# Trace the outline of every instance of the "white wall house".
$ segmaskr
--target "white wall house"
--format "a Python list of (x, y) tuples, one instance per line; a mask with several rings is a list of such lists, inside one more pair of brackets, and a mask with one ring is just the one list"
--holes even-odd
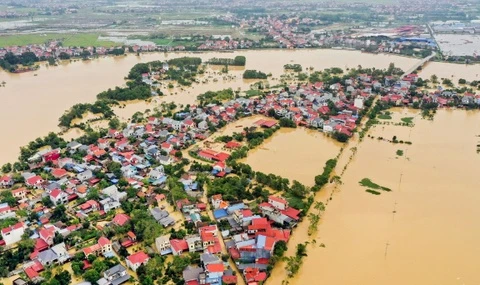
[(4, 241), (7, 246), (14, 244), (20, 241), (24, 232), (25, 226), (23, 222), (20, 222), (12, 226), (5, 228), (1, 230), (1, 234)]

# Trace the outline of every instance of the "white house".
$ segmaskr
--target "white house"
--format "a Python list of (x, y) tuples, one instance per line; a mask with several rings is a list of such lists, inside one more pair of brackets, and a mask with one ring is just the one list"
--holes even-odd
[(120, 264), (119, 264), (105, 271), (103, 277), (97, 281), (97, 284), (102, 285), (111, 285), (115, 284), (116, 285), (121, 284), (128, 281), (130, 279), (130, 275), (127, 272), (125, 267), (124, 267)]
[(121, 207), (121, 205), (119, 201), (115, 200), (110, 197), (106, 197), (108, 198), (102, 200), (99, 202), (102, 206), (103, 209), (106, 213), (110, 211)]
[(219, 208), (222, 201), (223, 201), (222, 196), (223, 195), (219, 194), (217, 195), (213, 195), (211, 198), (211, 202), (214, 209), (218, 209)]
[(27, 189), (23, 188), (20, 188), (16, 189), (11, 191), (11, 192), (14, 198), (15, 197), (17, 199), (25, 199), (27, 195)]
[(63, 204), (66, 204), (68, 201), (68, 196), (66, 193), (59, 189), (56, 189), (52, 190), (49, 196), (51, 201), (52, 201), (55, 206)]
[(81, 173), (77, 174), (77, 180), (78, 178), (81, 182), (91, 179), (93, 176), (93, 174), (91, 170), (87, 170)]
[(14, 185), (14, 181), (11, 176), (6, 175), (2, 177), (0, 177), (0, 188), (8, 188), (13, 186)]
[(125, 199), (127, 195), (127, 193), (125, 192), (119, 192), (117, 187), (114, 185), (112, 185), (108, 187), (103, 189), (101, 192), (105, 195), (110, 197), (116, 201), (120, 201)]
[(4, 203), (0, 204), (0, 219), (4, 219), (9, 218), (17, 216), (16, 215), (14, 211), (12, 211), (11, 207), (7, 204), (9, 203)]
[(12, 226), (5, 228), (1, 230), (1, 234), (4, 241), (7, 246), (14, 244), (20, 241), (24, 232), (25, 226), (23, 222), (20, 222)]
[(157, 251), (162, 255), (164, 255), (172, 252), (170, 241), (168, 235), (164, 235), (155, 239), (155, 243)]
[(270, 204), (277, 209), (282, 210), (284, 210), (288, 208), (288, 202), (284, 199), (280, 197), (275, 196), (271, 195), (273, 196), (269, 196), (268, 201), (269, 205)]
[(358, 108), (359, 109), (363, 109), (363, 103), (364, 101), (362, 97), (359, 96), (355, 98), (354, 103), (354, 107)]

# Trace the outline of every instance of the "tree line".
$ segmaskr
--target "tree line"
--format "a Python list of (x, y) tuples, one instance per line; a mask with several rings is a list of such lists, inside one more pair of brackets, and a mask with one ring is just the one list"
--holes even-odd
[(215, 65), (227, 65), (234, 66), (245, 66), (246, 62), (246, 57), (244, 56), (237, 56), (233, 59), (227, 58), (213, 58), (208, 61), (208, 64)]
[(245, 70), (243, 74), (243, 78), (246, 79), (267, 79), (267, 74), (263, 72), (255, 70)]

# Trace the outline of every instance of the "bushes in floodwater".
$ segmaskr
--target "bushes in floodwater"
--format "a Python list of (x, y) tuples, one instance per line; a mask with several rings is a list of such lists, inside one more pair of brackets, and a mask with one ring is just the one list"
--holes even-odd
[(337, 159), (329, 159), (326, 163), (322, 174), (315, 176), (315, 187), (311, 188), (315, 191), (317, 191), (321, 189), (324, 185), (328, 183), (330, 175), (337, 163)]
[(368, 178), (364, 178), (358, 183), (362, 186), (370, 188), (377, 190), (381, 190), (389, 192), (392, 189), (382, 186), (381, 186), (375, 183)]

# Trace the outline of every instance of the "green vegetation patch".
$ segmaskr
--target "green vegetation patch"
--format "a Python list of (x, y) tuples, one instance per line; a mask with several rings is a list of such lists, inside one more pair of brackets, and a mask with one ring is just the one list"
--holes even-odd
[(230, 58), (214, 58), (210, 59), (207, 63), (213, 65), (222, 65), (241, 66), (245, 66), (246, 62), (246, 57), (244, 56), (236, 56), (236, 57), (232, 59)]
[(409, 124), (413, 123), (413, 119), (415, 118), (411, 117), (403, 117), (405, 118), (401, 118), (401, 121), (405, 123)]
[(115, 46), (121, 46), (121, 44), (109, 41), (104, 41), (98, 40), (99, 34), (93, 33), (65, 34), (59, 33), (60, 34), (55, 34), (32, 34), (18, 35), (0, 36), (0, 47), (13, 46), (20, 46), (32, 44), (42, 44), (54, 40), (58, 40), (62, 42), (63, 46), (77, 46), (79, 47), (96, 46), (110, 47)]
[(391, 113), (387, 111), (386, 112), (379, 114), (378, 117), (379, 119), (388, 120), (392, 119)]
[(369, 189), (368, 189), (364, 191), (374, 195), (380, 195), (381, 193), (375, 190)]
[(254, 89), (252, 89), (247, 91), (246, 90), (245, 94), (247, 98), (248, 98), (261, 95), (262, 93), (262, 91)]
[(299, 64), (286, 64), (285, 66), (284, 64), (284, 69), (287, 70), (291, 70), (295, 72), (301, 72), (302, 70), (302, 66)]
[(403, 150), (397, 150), (396, 153), (397, 156), (403, 156), (404, 153)]
[(381, 186), (373, 182), (368, 178), (364, 178), (358, 183), (361, 185), (365, 187), (371, 188), (377, 190), (387, 191), (387, 192), (391, 191), (391, 189), (383, 186)]
[(199, 101), (203, 104), (218, 103), (222, 101), (234, 99), (234, 94), (233, 90), (230, 88), (218, 91), (208, 91), (202, 94), (197, 97)]
[(243, 78), (246, 79), (267, 79), (267, 74), (260, 71), (254, 70), (245, 70), (244, 75), (243, 73)]

